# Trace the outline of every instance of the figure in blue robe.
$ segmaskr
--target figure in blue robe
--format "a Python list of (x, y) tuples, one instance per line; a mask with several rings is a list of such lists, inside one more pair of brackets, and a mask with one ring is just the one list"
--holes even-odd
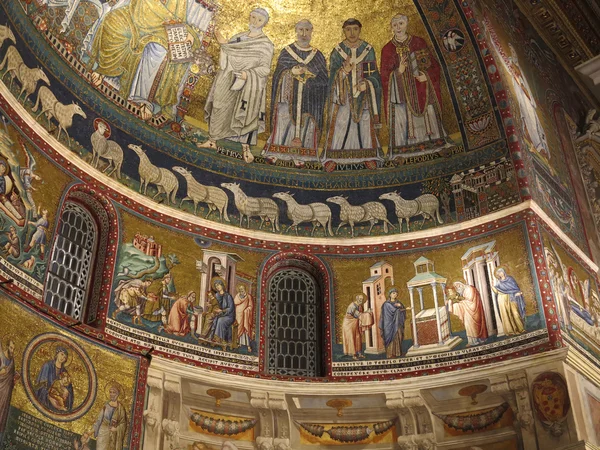
[[(63, 347), (57, 347), (54, 359), (44, 363), (37, 377), (35, 387), (35, 396), (40, 403), (49, 410), (59, 412), (65, 411), (57, 411), (52, 405), (49, 400), (49, 392), (54, 382), (59, 379), (61, 374), (67, 371), (65, 364), (68, 358), (68, 351)], [(72, 383), (65, 387), (69, 393), (64, 403), (67, 411), (71, 411), (73, 407), (74, 393)]]
[(504, 334), (508, 336), (522, 334), (525, 330), (525, 302), (520, 288), (515, 280), (512, 276), (508, 276), (503, 268), (497, 268), (495, 272), (496, 281), (492, 289), (496, 294), (497, 307), (502, 324)]
[[(500, 293), (509, 295), (510, 301), (517, 304), (521, 318), (525, 322), (525, 303), (522, 292), (515, 279), (505, 273), (504, 269), (500, 268), (496, 273), (497, 279), (495, 287)], [(503, 279), (501, 274), (504, 274)]]
[(395, 288), (391, 288), (388, 292), (388, 298), (383, 304), (381, 310), (379, 326), (381, 334), (386, 350), (386, 358), (396, 358), (402, 356), (402, 344), (404, 336), (406, 313), (406, 307), (397, 299), (399, 291)]
[(218, 341), (225, 342), (232, 342), (232, 326), (236, 318), (235, 304), (233, 298), (230, 293), (226, 292), (224, 284), (222, 280), (216, 280), (213, 285), (216, 290), (215, 296), (219, 304), (220, 311), (214, 321), (211, 332), (209, 337)]

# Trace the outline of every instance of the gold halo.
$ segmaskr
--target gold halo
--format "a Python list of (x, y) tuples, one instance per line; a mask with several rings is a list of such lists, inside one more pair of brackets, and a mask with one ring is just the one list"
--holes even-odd
[(104, 392), (106, 396), (106, 398), (110, 399), (110, 395), (109, 392), (111, 387), (115, 387), (119, 392), (119, 396), (117, 397), (121, 397), (124, 394), (122, 385), (116, 381), (115, 380), (111, 380), (105, 384)]
[(53, 351), (53, 359), (57, 358), (56, 357), (58, 347), (61, 347), (65, 349), (67, 354), (67, 359), (63, 365), (63, 367), (67, 370), (73, 361), (73, 352), (75, 351), (73, 348), (63, 341), (61, 341), (54, 344), (52, 345)]
[(226, 280), (219, 276), (216, 276), (212, 278), (211, 281), (210, 285), (211, 289), (214, 289), (214, 283), (219, 280), (223, 282), (225, 292), (227, 289), (228, 288)]
[(506, 275), (508, 275), (508, 273), (507, 269), (505, 265), (503, 265), (496, 267), (494, 270), (494, 277), (496, 277), (496, 275), (497, 271), (502, 270), (503, 270)]

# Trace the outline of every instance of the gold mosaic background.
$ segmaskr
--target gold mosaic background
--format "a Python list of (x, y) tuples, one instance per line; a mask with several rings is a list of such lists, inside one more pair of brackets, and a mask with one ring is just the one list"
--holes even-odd
[[(281, 50), (296, 39), (295, 24), (302, 19), (309, 19), (313, 25), (311, 45), (321, 51), (329, 64), (329, 57), (335, 45), (344, 40), (342, 23), (349, 18), (357, 18), (362, 24), (361, 38), (373, 46), (379, 66), (382, 47), (392, 38), (390, 22), (394, 15), (403, 14), (409, 18), (408, 33), (424, 38), (435, 55), (430, 38), (419, 14), (413, 2), (396, 0), (392, 1), (380, 0), (369, 2), (360, 1), (344, 2), (325, 0), (272, 0), (269, 4), (228, 0), (218, 0), (222, 8), (216, 19), (216, 28), (228, 39), (238, 33), (248, 29), (248, 15), (253, 8), (262, 7), (270, 13), (270, 20), (263, 30), (275, 46), (271, 74), (273, 73)], [(194, 122), (206, 130), (208, 126), (204, 120), (204, 107), (214, 76), (201, 77), (195, 89), (188, 114)], [(453, 139), (461, 140), (458, 126), (446, 83), (444, 78), (441, 82), (443, 102), (443, 118), (445, 128)], [(213, 40), (208, 50), (217, 63), (219, 59), (219, 45)], [(387, 125), (381, 131), (381, 143), (387, 146)], [(267, 109), (271, 100), (271, 75), (267, 87)], [(269, 134), (269, 123), (266, 132), (261, 135), (263, 144)]]
[[(153, 236), (155, 241), (162, 245), (162, 253), (165, 257), (169, 254), (175, 254), (180, 262), (170, 270), (178, 293), (184, 294), (191, 290), (195, 291), (199, 300), (200, 280), (200, 274), (196, 268), (196, 260), (202, 260), (203, 254), (202, 248), (195, 243), (193, 237), (168, 228), (155, 225), (132, 214), (121, 211), (121, 244), (131, 243), (137, 231), (142, 235)], [(235, 253), (242, 257), (243, 261), (237, 262), (237, 271), (256, 277), (261, 263), (267, 257), (267, 253), (256, 250), (248, 251), (242, 248), (227, 246), (213, 242), (209, 249), (216, 251)], [(256, 291), (250, 293), (254, 296)]]
[[(394, 285), (399, 291), (399, 298), (406, 307), (410, 306), (410, 298), (406, 284), (415, 274), (414, 261), (423, 256), (433, 261), (435, 273), (447, 278), (447, 284), (463, 280), (461, 257), (470, 248), (496, 240), (495, 250), (499, 252), (500, 265), (507, 269), (507, 274), (514, 277), (522, 291), (525, 299), (527, 316), (535, 314), (539, 311), (534, 291), (525, 236), (521, 227), (514, 227), (509, 230), (461, 243), (434, 249), (422, 249), (399, 255), (381, 255), (377, 257), (340, 259), (331, 257), (327, 261), (336, 277), (335, 306), (336, 343), (342, 343), (341, 328), (347, 308), (355, 295), (362, 292), (362, 281), (370, 277), (370, 266), (380, 261), (385, 261), (393, 265)], [(425, 308), (432, 308), (434, 304), (432, 290), (426, 286), (423, 290)], [(451, 314), (452, 330), (464, 330), (464, 325), (456, 316)], [(405, 338), (412, 338), (412, 328), (406, 325)], [(442, 288), (438, 288), (438, 296), (439, 306), (443, 304)], [(415, 305), (418, 305), (418, 292), (414, 290)], [(413, 318), (410, 310), (407, 315), (407, 323)]]
[[(30, 402), (26, 395), (22, 379), (16, 383), (12, 395), (11, 405), (39, 419), (75, 433), (80, 434), (90, 429), (95, 422), (99, 413), (108, 399), (106, 385), (115, 380), (123, 387), (123, 393), (118, 397), (130, 417), (137, 377), (138, 364), (136, 360), (105, 349), (97, 345), (91, 345), (86, 341), (77, 338), (52, 325), (47, 321), (41, 320), (39, 316), (4, 298), (0, 297), (0, 338), (4, 346), (8, 338), (15, 341), (15, 359), (16, 371), (21, 373), (23, 352), (31, 340), (38, 335), (49, 332), (53, 332), (61, 334), (72, 340), (83, 348), (93, 363), (98, 379), (98, 389), (96, 398), (92, 407), (82, 418), (69, 423), (55, 422), (40, 413)], [(84, 382), (83, 378), (87, 379), (87, 375), (81, 372), (75, 372), (71, 374), (74, 387)], [(75, 389), (76, 398), (74, 406), (78, 405), (79, 392)], [(37, 375), (35, 372), (32, 376), (34, 380)]]

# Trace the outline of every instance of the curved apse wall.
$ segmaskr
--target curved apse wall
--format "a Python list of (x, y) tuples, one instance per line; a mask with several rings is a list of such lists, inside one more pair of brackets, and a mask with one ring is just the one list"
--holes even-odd
[[(241, 57), (246, 79), (225, 70), (224, 54), (235, 63), (245, 39), (219, 46), (215, 27), (227, 38), (244, 29), (248, 13), (228, 4), (197, 3), (192, 11), (174, 1), (155, 6), (186, 15), (187, 25), (170, 27), (170, 34), (194, 35), (191, 61), (164, 54), (163, 16), (159, 26), (145, 15), (155, 7), (142, 1), (118, 3), (102, 15), (92, 2), (49, 4), (11, 0), (1, 5), (11, 29), (1, 28), (4, 75), (0, 103), (4, 115), (2, 159), (16, 195), (2, 202), (2, 229), (7, 235), (1, 273), (14, 280), (21, 296), (67, 324), (69, 319), (42, 305), (43, 284), (63, 204), (79, 192), (97, 199), (106, 216), (105, 264), (96, 267), (94, 291), (98, 301), (93, 321), (75, 328), (128, 352), (152, 351), (153, 356), (251, 378), (320, 382), (385, 380), (433, 374), (534, 354), (561, 346), (560, 325), (577, 328), (587, 349), (596, 351), (594, 303), (598, 298), (586, 241), (559, 141), (571, 145), (564, 128), (553, 126), (550, 105), (560, 103), (568, 125), (583, 103), (558, 93), (564, 76), (547, 54), (544, 61), (517, 45), (514, 28), (499, 26), (505, 10), (495, 3), (419, 2), (352, 10), (363, 26), (349, 22), (343, 38), (340, 29), (347, 16), (323, 15), (320, 3), (299, 5), (295, 14), (285, 14), (276, 4), (265, 7), (271, 17), (254, 57), (262, 69)], [(319, 299), (319, 378), (271, 373), (269, 285), (279, 270), (292, 267), (313, 274)], [(214, 111), (230, 97), (221, 92), (224, 77), (230, 75), (238, 114), (244, 113), (246, 142), (234, 142), (218, 130), (228, 116)], [(216, 332), (206, 329), (217, 278), (237, 305), (235, 323)], [(522, 295), (504, 311), (495, 268), (503, 267)], [(395, 44), (387, 24), (398, 12), (407, 15), (409, 46)], [(404, 310), (401, 338), (386, 320), (386, 309), (401, 307), (387, 300), (394, 287)], [(570, 284), (574, 305), (565, 295), (554, 301), (564, 264), (588, 290)], [(477, 305), (475, 314), (462, 313), (451, 287), (461, 280), (473, 286), (460, 294)], [(366, 299), (361, 320), (347, 318), (359, 293)], [(299, 43), (311, 33), (303, 17), (312, 20), (312, 45), (321, 51), (304, 53)], [(397, 18), (397, 38), (403, 39), (405, 18)], [(350, 27), (365, 40), (354, 49)], [(555, 78), (538, 76), (548, 66), (558, 74)], [(125, 52), (122, 39), (141, 39)], [(32, 338), (24, 337), (17, 351), (23, 353)], [(310, 75), (294, 70), (296, 63), (309, 69)], [(257, 201), (245, 200), (232, 184)], [(216, 136), (215, 148), (201, 147)], [(151, 71), (135, 81), (138, 69)], [(343, 54), (356, 60), (344, 66)], [(405, 72), (395, 67), (405, 57)], [(242, 284), (249, 296), (237, 293)]]

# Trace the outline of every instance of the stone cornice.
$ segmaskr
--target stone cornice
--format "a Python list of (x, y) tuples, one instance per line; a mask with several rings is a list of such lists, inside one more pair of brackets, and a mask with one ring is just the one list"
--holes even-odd
[(566, 356), (565, 363), (580, 373), (593, 383), (600, 386), (600, 363), (593, 363), (595, 357), (574, 341), (565, 333), (563, 333), (563, 338), (568, 345), (568, 350)]
[[(569, 351), (566, 347), (537, 354), (496, 362), (472, 368), (467, 368), (453, 372), (451, 376), (447, 373), (423, 376), (399, 380), (381, 381), (374, 383), (349, 383), (345, 382), (313, 383), (300, 383), (249, 378), (223, 373), (218, 373), (218, 384), (226, 385), (231, 389), (262, 391), (268, 392), (269, 397), (286, 394), (291, 395), (331, 395), (333, 391), (337, 395), (365, 395), (396, 391), (418, 391), (424, 389), (438, 388), (448, 385), (475, 382), (485, 378), (489, 378), (491, 374), (495, 376), (508, 375), (525, 370), (533, 366), (565, 361)], [(163, 371), (168, 373), (172, 376), (179, 376), (188, 380), (208, 385), (215, 384), (216, 372), (156, 357), (152, 360), (151, 369), (155, 371)]]
[(583, 83), (574, 68), (597, 55), (589, 48), (584, 37), (578, 34), (555, 2), (551, 0), (540, 1), (536, 0), (516, 0), (515, 2), (523, 14), (530, 19), (531, 24), (543, 40), (553, 51), (562, 65), (589, 102), (596, 107), (600, 107), (598, 100), (594, 97), (587, 86)]

